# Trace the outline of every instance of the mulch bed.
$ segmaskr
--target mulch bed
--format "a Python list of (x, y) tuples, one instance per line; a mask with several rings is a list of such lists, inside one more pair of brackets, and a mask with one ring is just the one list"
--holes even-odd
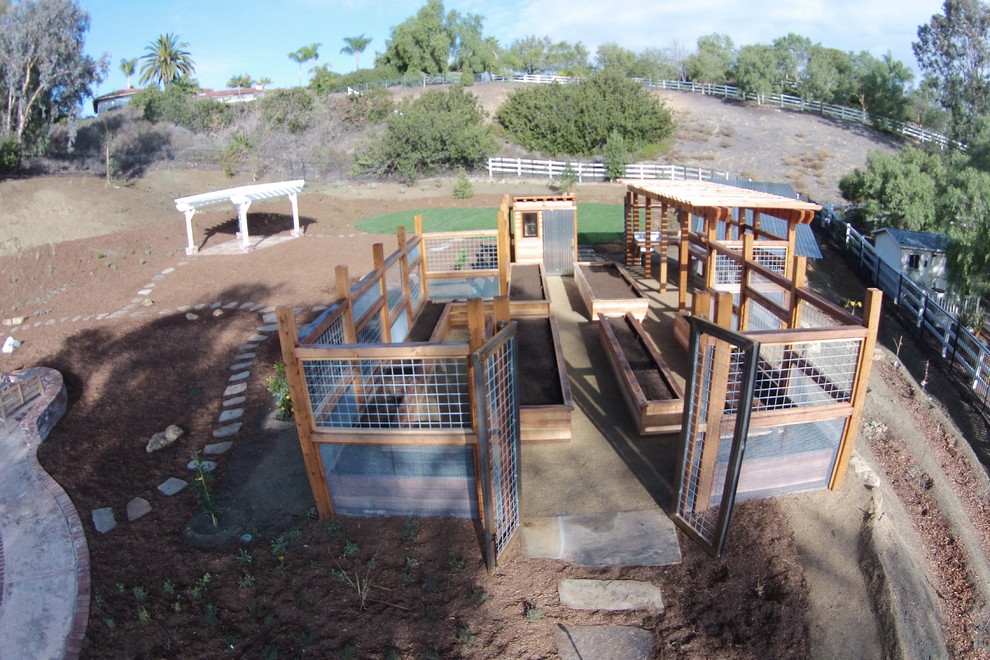
[(520, 405), (528, 406), (549, 405), (563, 405), (563, 397), (560, 386), (560, 377), (557, 368), (552, 335), (548, 318), (525, 318), (517, 319), (518, 371), (516, 380)]
[(511, 267), (509, 291), (510, 300), (533, 301), (544, 300), (548, 298), (542, 287), (539, 266), (535, 264), (513, 264)]
[(586, 264), (581, 267), (596, 300), (605, 300), (631, 298), (638, 298), (638, 297), (615, 264)]

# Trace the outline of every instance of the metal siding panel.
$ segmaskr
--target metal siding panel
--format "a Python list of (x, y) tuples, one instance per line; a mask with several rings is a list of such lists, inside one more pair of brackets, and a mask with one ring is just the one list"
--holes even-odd
[(573, 273), (575, 227), (575, 211), (566, 209), (543, 210), (544, 266), (548, 275), (565, 275)]

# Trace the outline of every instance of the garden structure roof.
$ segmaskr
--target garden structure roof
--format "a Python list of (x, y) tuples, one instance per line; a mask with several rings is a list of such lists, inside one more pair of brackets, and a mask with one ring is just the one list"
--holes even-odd
[(657, 200), (664, 201), (710, 219), (720, 219), (725, 217), (728, 211), (734, 208), (750, 209), (771, 215), (800, 224), (810, 223), (816, 211), (820, 210), (820, 205), (763, 192), (707, 181), (659, 181), (646, 183), (626, 181), (629, 190)]
[(301, 235), (299, 220), (297, 195), (305, 185), (305, 180), (295, 180), (236, 187), (174, 199), (177, 210), (185, 214), (188, 245), (186, 249), (186, 254), (194, 254), (199, 250), (194, 242), (192, 230), (192, 216), (200, 209), (215, 205), (228, 203), (234, 205), (238, 211), (239, 233), (244, 251), (250, 249), (250, 242), (247, 223), (247, 212), (252, 202), (283, 197), (288, 197), (292, 206), (293, 224), (292, 236), (297, 237)]

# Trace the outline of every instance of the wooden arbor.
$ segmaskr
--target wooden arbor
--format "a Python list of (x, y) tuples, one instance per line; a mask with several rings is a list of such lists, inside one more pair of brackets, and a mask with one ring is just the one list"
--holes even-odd
[[(858, 431), (879, 323), (881, 292), (868, 290), (861, 319), (806, 287), (806, 258), (797, 254), (798, 226), (809, 223), (819, 205), (710, 182), (664, 182), (629, 184), (626, 199), (626, 261), (632, 266), (641, 249), (659, 248), (661, 289), (667, 285), (667, 249), (678, 246), (678, 310), (686, 312), (689, 277), (700, 272), (702, 285), (693, 293), (692, 313), (757, 343), (757, 386), (750, 407), (746, 453), (739, 479), (739, 495), (752, 497), (825, 487), (836, 490), (842, 484)], [(697, 408), (707, 422), (701, 426), (724, 426), (732, 416), (720, 403), (732, 389), (731, 352), (724, 352), (724, 359), (703, 400), (686, 401), (686, 406)], [(716, 475), (726, 452), (717, 434), (703, 433), (696, 439), (686, 430), (683, 439), (688, 457), (695, 456), (702, 474)], [(675, 321), (675, 333), (686, 348), (690, 329), (682, 315)], [(695, 512), (703, 508), (703, 497), (690, 502)], [(649, 273), (649, 257), (643, 267)]]

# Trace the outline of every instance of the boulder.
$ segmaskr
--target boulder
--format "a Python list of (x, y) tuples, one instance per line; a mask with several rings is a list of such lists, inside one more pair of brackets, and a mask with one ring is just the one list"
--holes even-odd
[(164, 431), (155, 433), (146, 446), (146, 452), (151, 453), (160, 450), (173, 444), (184, 432), (181, 428), (175, 425), (171, 425)]

